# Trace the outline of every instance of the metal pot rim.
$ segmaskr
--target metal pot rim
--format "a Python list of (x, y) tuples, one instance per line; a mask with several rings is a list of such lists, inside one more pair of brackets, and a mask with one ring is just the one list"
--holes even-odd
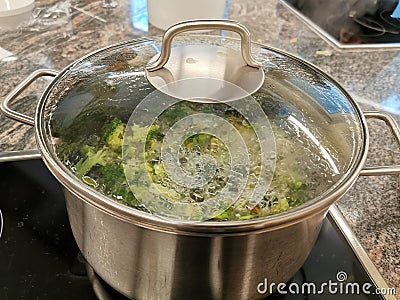
[[(73, 62), (61, 71), (48, 86), (40, 98), (35, 114), (36, 140), (44, 162), (58, 180), (71, 192), (86, 202), (115, 217), (140, 226), (166, 231), (195, 234), (193, 233), (221, 234), (238, 233), (257, 230), (271, 230), (297, 223), (321, 211), (328, 209), (331, 204), (342, 196), (352, 185), (358, 177), (366, 160), (369, 142), (369, 136), (364, 115), (356, 102), (336, 80), (314, 65), (294, 55), (279, 49), (253, 42), (252, 43), (268, 50), (292, 59), (308, 67), (314, 71), (322, 75), (341, 90), (351, 104), (360, 120), (363, 138), (363, 142), (357, 158), (354, 159), (352, 164), (336, 185), (331, 188), (325, 195), (321, 195), (296, 208), (291, 209), (286, 212), (275, 215), (243, 221), (225, 221), (189, 222), (166, 219), (153, 215), (119, 203), (85, 185), (68, 173), (66, 169), (50, 150), (46, 142), (46, 136), (45, 129), (47, 125), (44, 121), (43, 114), (45, 104), (52, 89), (69, 69), (81, 61), (100, 52), (124, 45), (146, 42), (152, 40), (147, 38), (141, 38), (108, 46), (93, 52)], [(209, 34), (210, 38), (218, 38)]]

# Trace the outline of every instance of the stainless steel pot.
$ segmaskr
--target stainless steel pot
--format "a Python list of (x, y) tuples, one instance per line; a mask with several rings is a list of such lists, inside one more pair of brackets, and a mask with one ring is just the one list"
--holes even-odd
[[(362, 113), (355, 101), (343, 90), (338, 83), (311, 64), (285, 52), (261, 45), (252, 44), (255, 56), (260, 59), (269, 55), (276, 57), (288, 67), (284, 71), (291, 75), (303, 77), (312, 74), (309, 85), (302, 86), (305, 95), (312, 96), (311, 89), (320, 77), (334, 88), (335, 96), (346, 102), (359, 125), (359, 143), (355, 143), (353, 154), (337, 183), (316, 198), (296, 208), (281, 214), (245, 221), (209, 222), (184, 222), (160, 218), (154, 215), (131, 208), (116, 202), (82, 183), (56, 157), (48, 131), (49, 111), (57, 103), (57, 93), (72, 86), (74, 78), (82, 76), (82, 68), (97, 59), (104, 59), (104, 55), (129, 48), (146, 47), (153, 49), (154, 53), (147, 55), (135, 70), (143, 72), (149, 57), (157, 53), (155, 45), (162, 44), (159, 38), (150, 38), (131, 41), (101, 49), (73, 63), (60, 72), (39, 69), (18, 85), (2, 102), (1, 109), (6, 116), (35, 127), (37, 144), (46, 165), (64, 187), (67, 208), (72, 230), (81, 252), (97, 274), (118, 291), (133, 299), (234, 299), (243, 300), (264, 298), (267, 294), (260, 294), (259, 284), (267, 277), (269, 282), (279, 283), (288, 281), (305, 261), (317, 237), (323, 220), (330, 206), (346, 192), (360, 175), (400, 174), (400, 166), (364, 167), (368, 149), (369, 137), (365, 118), (376, 118), (386, 122), (396, 139), (400, 144), (400, 131), (395, 121), (388, 115), (377, 112)], [(226, 21), (205, 21), (180, 24), (166, 32), (164, 39), (164, 51), (158, 67), (168, 61), (170, 41), (177, 33), (187, 30), (213, 28), (233, 30), (241, 34), (245, 60), (251, 66), (250, 40), (247, 30), (238, 24)], [(40, 98), (34, 118), (22, 114), (11, 109), (8, 105), (30, 84), (40, 76), (51, 76), (55, 77)], [(211, 44), (238, 43), (234, 39), (206, 36), (197, 36), (201, 43), (207, 41)], [(178, 38), (178, 43), (192, 43), (194, 36)], [(282, 86), (268, 83), (268, 88), (277, 92)], [(263, 64), (264, 75), (271, 61), (266, 59)], [(98, 72), (91, 68), (84, 70), (85, 75)], [(314, 95), (315, 101), (330, 95)], [(328, 120), (335, 119), (328, 114)]]

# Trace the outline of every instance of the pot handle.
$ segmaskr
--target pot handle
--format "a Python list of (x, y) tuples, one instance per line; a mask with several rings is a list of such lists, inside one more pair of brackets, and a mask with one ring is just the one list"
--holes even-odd
[(25, 124), (32, 126), (34, 125), (34, 118), (23, 114), (14, 110), (9, 107), (9, 103), (15, 100), (30, 84), (38, 78), (45, 76), (50, 76), (54, 77), (57, 76), (58, 72), (50, 69), (39, 69), (32, 73), (20, 83), (5, 97), (1, 103), (0, 108), (1, 112), (6, 116), (10, 118)]
[(248, 29), (240, 23), (230, 20), (200, 20), (198, 21), (188, 21), (177, 23), (166, 30), (163, 37), (160, 56), (152, 63), (146, 67), (149, 72), (159, 70), (168, 62), (171, 52), (172, 39), (177, 35), (184, 32), (196, 30), (207, 30), (211, 29), (220, 30), (226, 30), (233, 31), (239, 34), (241, 38), (241, 47), (242, 57), (248, 66), (258, 68), (262, 66), (262, 65), (254, 60), (251, 55), (251, 35)]
[[(378, 119), (384, 121), (391, 131), (397, 143), (400, 145), (400, 130), (398, 125), (396, 121), (389, 115), (385, 113), (372, 111), (370, 112), (364, 112), (364, 117), (369, 118)], [(389, 175), (400, 174), (400, 165), (394, 165), (392, 166), (386, 166), (368, 167), (364, 167), (358, 175), (366, 176), (385, 175)]]

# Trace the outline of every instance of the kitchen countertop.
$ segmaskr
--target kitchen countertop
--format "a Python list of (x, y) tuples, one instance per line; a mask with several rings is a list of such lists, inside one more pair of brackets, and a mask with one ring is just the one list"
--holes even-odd
[[(147, 35), (158, 35), (163, 32), (147, 23), (145, 1), (137, 0), (118, 0), (119, 6), (113, 9), (105, 9), (100, 6), (99, 0), (89, 1), (63, 1), (45, 0), (36, 2), (36, 6), (42, 9), (40, 16), (44, 16), (46, 7), (55, 9), (50, 18), (39, 18), (17, 30), (0, 30), (0, 46), (14, 55), (0, 61), (0, 97), (4, 97), (18, 83), (33, 71), (42, 68), (60, 70), (74, 60), (103, 46), (122, 41)], [(390, 113), (400, 123), (400, 49), (384, 50), (343, 52), (329, 45), (276, 0), (272, 1), (229, 0), (227, 14), (230, 19), (237, 20), (249, 28), (255, 41), (282, 49), (308, 60), (331, 75), (346, 88), (364, 110), (382, 110)], [(337, 204), (349, 224), (390, 287), (395, 287), (400, 298), (400, 215), (400, 191), (398, 175), (385, 176), (360, 177), (348, 192)], [(382, 121), (368, 121), (371, 140), (367, 165), (375, 165), (400, 163), (398, 146)], [(0, 116), (0, 152), (35, 149), (34, 132), (32, 128)], [(21, 95), (19, 102), (12, 106), (24, 113), (33, 115), (37, 98), (50, 79), (39, 79)]]

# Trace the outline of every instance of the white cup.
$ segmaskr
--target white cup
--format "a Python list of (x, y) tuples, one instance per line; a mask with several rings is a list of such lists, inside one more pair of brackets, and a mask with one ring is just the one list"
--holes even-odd
[(26, 21), (31, 17), (34, 6), (34, 0), (0, 0), (0, 28), (15, 28), (22, 23)]
[(224, 16), (226, 0), (147, 0), (148, 16), (149, 22), (153, 25), (161, 29), (165, 30), (176, 23), (189, 20), (198, 19), (222, 19)]

